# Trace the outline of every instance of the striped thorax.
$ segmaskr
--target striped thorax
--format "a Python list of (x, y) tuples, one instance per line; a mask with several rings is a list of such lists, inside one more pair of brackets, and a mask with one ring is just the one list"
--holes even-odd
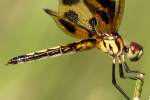
[(98, 42), (97, 44), (97, 48), (100, 49), (104, 52), (108, 54), (113, 57), (114, 61), (112, 62), (116, 63), (120, 63), (124, 61), (123, 51), (124, 47), (124, 43), (121, 36), (117, 34), (115, 35), (113, 35), (103, 34), (101, 37), (97, 38)]

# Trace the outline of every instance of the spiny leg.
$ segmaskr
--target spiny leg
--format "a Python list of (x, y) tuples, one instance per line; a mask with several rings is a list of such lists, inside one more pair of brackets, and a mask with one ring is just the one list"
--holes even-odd
[(130, 98), (128, 96), (118, 84), (115, 77), (115, 64), (113, 62), (112, 67), (112, 82), (113, 84), (122, 95), (128, 100), (130, 100)]
[(120, 65), (119, 63), (119, 72), (120, 78), (126, 78), (124, 74), (123, 68), (121, 63)]
[(122, 64), (119, 64), (119, 70), (120, 78), (126, 79), (126, 78), (134, 80), (138, 79), (136, 78), (138, 77), (130, 76), (125, 76), (124, 73)]
[[(145, 75), (145, 74), (139, 71), (134, 70), (130, 70), (127, 64), (128, 63), (123, 62), (125, 63), (123, 63), (119, 65), (120, 67), (119, 68), (120, 70), (120, 74), (124, 71), (123, 70), (124, 67), (125, 70), (125, 72), (129, 74), (132, 73), (136, 76), (124, 76), (124, 78), (127, 78), (135, 80), (140, 79), (141, 79), (140, 76), (141, 75)], [(121, 66), (122, 67), (123, 67), (122, 69)], [(121, 78), (123, 78), (122, 76)], [(122, 70), (122, 72), (121, 71)]]
[(123, 65), (124, 68), (127, 73), (134, 73), (145, 74), (141, 72), (136, 70), (130, 70), (130, 69), (126, 62), (124, 62)]
[(43, 50), (38, 51), (23, 55), (18, 56), (13, 58), (9, 60), (7, 64), (17, 64), (31, 61), (40, 59), (49, 57), (53, 57), (65, 55), (71, 53), (75, 53), (75, 52), (87, 50), (95, 47), (96, 41), (96, 39), (86, 39), (84, 40), (83, 40), (72, 43), (65, 45), (59, 46), (52, 48), (50, 48)]

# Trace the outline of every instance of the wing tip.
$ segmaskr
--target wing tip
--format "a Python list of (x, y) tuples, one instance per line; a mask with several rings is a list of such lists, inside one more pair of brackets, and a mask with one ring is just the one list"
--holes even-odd
[(58, 16), (58, 14), (54, 11), (50, 10), (52, 9), (45, 8), (42, 10), (46, 11), (44, 12), (52, 16)]

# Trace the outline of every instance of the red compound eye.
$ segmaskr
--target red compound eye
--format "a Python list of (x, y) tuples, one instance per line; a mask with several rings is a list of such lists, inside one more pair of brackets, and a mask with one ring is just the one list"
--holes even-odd
[(143, 53), (143, 49), (141, 45), (135, 42), (131, 42), (130, 44), (129, 51), (127, 53), (128, 58), (132, 61), (138, 61), (141, 57)]
[(142, 46), (135, 42), (131, 42), (130, 45), (130, 47), (133, 52), (140, 51), (142, 48)]

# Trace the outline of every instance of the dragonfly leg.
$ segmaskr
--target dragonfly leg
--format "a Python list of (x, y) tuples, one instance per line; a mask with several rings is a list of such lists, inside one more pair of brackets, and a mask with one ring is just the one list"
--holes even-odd
[[(143, 75), (145, 74), (139, 71), (134, 70), (130, 70), (127, 64), (125, 63), (122, 64), (119, 64), (119, 70), (121, 79), (122, 78), (127, 78), (135, 80), (140, 79), (142, 78), (138, 77), (142, 74)], [(132, 73), (136, 76), (125, 76), (123, 72), (123, 67), (125, 70), (125, 72), (130, 74), (131, 73)]]
[(115, 64), (113, 62), (112, 67), (112, 82), (113, 84), (122, 95), (128, 100), (130, 100), (129, 96), (128, 96), (118, 84), (115, 77)]
[(144, 74), (142, 75), (146, 74), (139, 71), (135, 70), (130, 70), (130, 69), (126, 62), (122, 64), (124, 65), (123, 66), (126, 72), (129, 73), (135, 73)]
[(119, 64), (119, 70), (120, 78), (126, 79), (126, 78), (134, 80), (137, 80), (137, 78), (132, 76), (125, 76), (123, 69), (123, 68), (122, 64)]
[(119, 72), (120, 78), (126, 78), (124, 74), (123, 68), (121, 63), (120, 65), (119, 63)]

